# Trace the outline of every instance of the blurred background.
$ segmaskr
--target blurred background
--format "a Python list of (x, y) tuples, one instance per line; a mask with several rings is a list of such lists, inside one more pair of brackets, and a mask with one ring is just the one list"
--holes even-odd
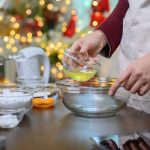
[[(14, 62), (6, 59), (9, 55), (13, 55), (19, 52), (22, 48), (32, 46), (37, 46), (43, 48), (50, 60), (51, 66), (50, 73), (51, 71), (51, 77), (50, 81), (54, 82), (59, 79), (64, 79), (63, 68), (61, 61), (65, 49), (69, 48), (75, 40), (88, 34), (92, 32), (92, 30), (101, 24), (107, 18), (114, 8), (118, 0), (0, 0), (0, 82), (15, 82), (16, 76), (16, 67)], [(118, 68), (117, 51), (114, 56), (110, 59), (101, 58), (101, 62), (102, 66), (100, 70), (100, 75), (105, 76), (109, 76), (116, 77), (118, 73)], [(41, 66), (41, 72), (45, 69)]]

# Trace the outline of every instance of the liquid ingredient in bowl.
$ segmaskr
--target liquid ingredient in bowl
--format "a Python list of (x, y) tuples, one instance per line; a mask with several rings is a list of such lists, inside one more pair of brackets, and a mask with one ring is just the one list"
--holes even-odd
[(65, 69), (64, 68), (64, 72), (66, 75), (74, 80), (78, 81), (83, 82), (87, 81), (94, 77), (94, 76), (96, 73), (95, 69), (94, 71), (68, 71)]

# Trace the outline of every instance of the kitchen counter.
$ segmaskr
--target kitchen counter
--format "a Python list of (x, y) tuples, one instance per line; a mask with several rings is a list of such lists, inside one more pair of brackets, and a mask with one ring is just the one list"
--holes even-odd
[(150, 115), (143, 113), (131, 108), (127, 107), (116, 115), (112, 117), (106, 118), (85, 118), (76, 116), (64, 107), (61, 101), (53, 108), (41, 110), (42, 109), (33, 109), (25, 116), (23, 120), (18, 127), (8, 130), (4, 130), (0, 129), (0, 136), (6, 136), (6, 146), (5, 150), (94, 150), (93, 143), (90, 139), (90, 137), (95, 136), (99, 136), (111, 134), (116, 133), (128, 133), (136, 131), (140, 131), (150, 129)]

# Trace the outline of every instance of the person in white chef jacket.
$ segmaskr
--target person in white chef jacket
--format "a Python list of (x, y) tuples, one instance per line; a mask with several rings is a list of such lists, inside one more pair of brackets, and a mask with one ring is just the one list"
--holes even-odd
[[(120, 69), (120, 75), (114, 85), (110, 89), (109, 94), (114, 95), (117, 90), (120, 86), (125, 87), (123, 93), (129, 93), (129, 101), (128, 105), (134, 108), (147, 113), (150, 114), (150, 0), (124, 0), (127, 3), (129, 3), (129, 7), (122, 17), (122, 21), (123, 27), (122, 34), (119, 47), (120, 49), (119, 59)], [(107, 37), (103, 31), (100, 26), (98, 29), (89, 35), (76, 41), (71, 48), (74, 52), (77, 50), (81, 52), (85, 58), (90, 57), (94, 57), (103, 51), (104, 45), (110, 45), (109, 41)], [(117, 26), (113, 20), (110, 26)], [(107, 20), (101, 25), (104, 26), (107, 24)], [(120, 6), (121, 4), (124, 1), (120, 0)], [(110, 17), (108, 20), (111, 21)], [(112, 35), (113, 37), (117, 35)], [(111, 30), (111, 27), (108, 29)], [(118, 13), (118, 11), (115, 12)]]
[[(129, 106), (139, 110), (150, 114), (150, 0), (119, 0), (119, 1), (115, 9), (105, 22), (95, 31), (89, 35), (76, 41), (71, 48), (74, 51), (80, 51), (83, 55), (83, 59), (93, 58), (97, 57), (99, 53), (106, 57), (110, 57), (113, 53), (115, 47), (115, 43), (118, 43), (120, 51), (119, 55), (120, 75), (114, 85), (110, 89), (109, 94), (114, 95), (118, 90), (120, 94), (127, 94), (129, 97), (128, 107)], [(144, 136), (150, 139), (150, 132), (145, 132), (141, 133), (138, 133), (138, 136)], [(131, 138), (136, 135), (131, 135), (131, 137), (125, 137), (124, 139)], [(115, 41), (116, 36), (119, 40)], [(120, 86), (125, 88), (119, 88)]]

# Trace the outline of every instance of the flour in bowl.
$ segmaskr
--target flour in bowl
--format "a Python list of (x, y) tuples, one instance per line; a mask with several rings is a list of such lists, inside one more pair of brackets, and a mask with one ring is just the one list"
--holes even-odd
[(24, 94), (23, 92), (19, 91), (13, 91), (13, 92), (8, 89), (4, 89), (2, 93), (0, 95), (0, 109), (13, 110), (25, 108), (29, 106), (30, 104), (31, 106), (31, 102), (32, 96), (31, 94)]
[(14, 90), (6, 89), (1, 89), (0, 92), (0, 128), (12, 128), (18, 125), (26, 111), (27, 110), (30, 108), (32, 101), (32, 94), (24, 91), (23, 89), (22, 91), (19, 89)]
[(19, 121), (16, 115), (8, 114), (9, 115), (4, 115), (0, 116), (0, 128), (12, 128), (18, 125)]

